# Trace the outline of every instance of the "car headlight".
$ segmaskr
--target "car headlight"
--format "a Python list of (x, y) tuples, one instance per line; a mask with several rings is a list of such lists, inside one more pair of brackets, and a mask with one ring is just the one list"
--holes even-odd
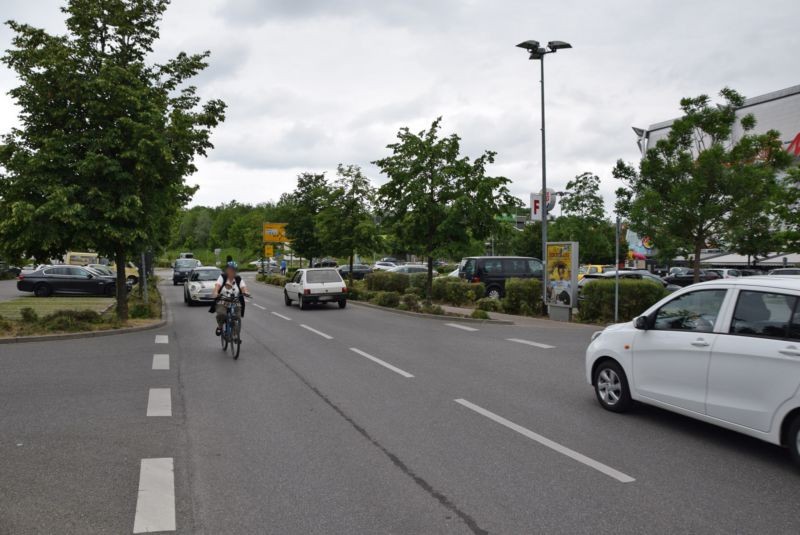
[(591, 336), (591, 342), (593, 342), (604, 332), (602, 331), (595, 331)]

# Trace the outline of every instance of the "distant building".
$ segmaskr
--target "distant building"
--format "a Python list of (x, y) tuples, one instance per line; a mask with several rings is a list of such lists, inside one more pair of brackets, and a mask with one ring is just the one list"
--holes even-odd
[[(747, 99), (742, 107), (737, 110), (737, 115), (742, 116), (752, 114), (756, 120), (755, 133), (763, 133), (769, 130), (777, 130), (781, 135), (785, 149), (800, 159), (800, 84), (791, 87), (759, 96)], [(667, 136), (674, 119), (653, 124), (646, 129), (634, 127), (633, 129), (637, 136), (637, 143), (643, 155), (648, 148), (654, 147), (657, 141)], [(738, 124), (734, 131), (734, 138), (742, 134), (741, 129)]]

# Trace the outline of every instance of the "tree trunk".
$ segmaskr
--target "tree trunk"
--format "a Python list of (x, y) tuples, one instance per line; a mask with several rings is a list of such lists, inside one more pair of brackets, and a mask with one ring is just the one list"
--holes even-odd
[(695, 242), (694, 252), (693, 269), (694, 270), (693, 277), (693, 283), (698, 283), (700, 280), (700, 259), (703, 242), (702, 238), (698, 238)]
[(433, 262), (433, 257), (428, 255), (427, 260), (428, 276), (426, 286), (426, 302), (429, 307), (432, 303), (432, 298)]
[(127, 261), (125, 253), (122, 249), (118, 249), (115, 254), (116, 272), (116, 291), (117, 307), (116, 305), (117, 316), (120, 321), (127, 321), (128, 317), (128, 307), (126, 277), (125, 268)]
[(354, 254), (352, 251), (349, 257), (349, 283), (348, 283), (352, 288), (353, 282), (353, 274), (354, 258)]

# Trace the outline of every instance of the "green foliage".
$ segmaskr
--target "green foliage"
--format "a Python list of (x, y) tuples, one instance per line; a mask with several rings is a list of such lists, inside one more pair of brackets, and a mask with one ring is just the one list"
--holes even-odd
[(368, 178), (364, 175), (359, 167), (354, 165), (345, 166), (340, 164), (337, 170), (337, 179), (325, 205), (319, 213), (315, 222), (325, 253), (344, 256), (349, 259), (348, 264), (351, 268), (356, 251), (362, 254), (374, 252), (380, 245), (378, 229), (374, 222), (372, 214), (373, 208), (374, 191)]
[(392, 308), (396, 308), (400, 304), (401, 294), (395, 291), (377, 291), (371, 300), (372, 303), (380, 306)]
[(297, 254), (306, 258), (311, 262), (313, 258), (321, 257), (325, 252), (325, 247), (320, 237), (320, 230), (316, 223), (320, 213), (325, 206), (330, 197), (330, 187), (324, 173), (302, 173), (298, 175), (296, 188), (292, 193), (283, 195), (279, 204), (285, 212), (287, 225), (286, 230), (288, 238), (292, 240), (292, 247)]
[[(67, 250), (90, 248), (124, 266), (130, 254), (165, 245), (178, 210), (188, 202), (195, 190), (184, 179), (196, 171), (195, 159), (211, 150), (210, 133), (224, 118), (225, 103), (217, 99), (202, 103), (195, 87), (185, 83), (206, 68), (209, 52), (193, 55), (181, 54), (163, 64), (147, 65), (159, 33), (158, 26), (169, 0), (134, 0), (102, 3), (86, 0), (69, 0), (65, 7), (67, 35), (59, 36), (13, 21), (7, 23), (15, 35), (2, 61), (15, 72), (21, 83), (9, 93), (19, 108), (19, 126), (3, 137), (0, 150), (0, 247), (15, 256), (31, 256), (38, 260), (62, 256)], [(120, 270), (117, 297), (117, 313), (124, 320), (127, 316), (127, 296)]]
[[(428, 130), (414, 134), (407, 128), (402, 128), (397, 135), (398, 141), (388, 146), (393, 154), (374, 162), (389, 179), (378, 191), (384, 220), (398, 240), (407, 249), (419, 252), (430, 259), (446, 254), (454, 248), (468, 246), (474, 241), (486, 238), (498, 227), (497, 217), (520, 203), (508, 192), (508, 178), (486, 176), (486, 166), (494, 162), (495, 153), (488, 151), (474, 160), (460, 156), (460, 139), (456, 134), (443, 138), (439, 137), (441, 118), (433, 122)], [(431, 298), (432, 275), (428, 277), (427, 298)]]
[(403, 293), (409, 287), (410, 281), (409, 276), (401, 273), (396, 273), (384, 271), (377, 271), (367, 275), (365, 279), (367, 285), (367, 289), (371, 291), (393, 291), (399, 293)]
[(257, 274), (257, 280), (266, 284), (275, 286), (284, 287), (288, 279), (282, 275), (276, 274)]
[(410, 289), (414, 291), (419, 298), (424, 298), (426, 295), (427, 282), (428, 278), (427, 273), (414, 273), (409, 276), (410, 285)]
[(435, 304), (431, 304), (425, 303), (422, 307), (421, 312), (426, 314), (441, 315), (445, 315), (444, 309), (439, 305)]
[(421, 307), (420, 306), (419, 300), (417, 295), (413, 293), (404, 293), (401, 299), (401, 304), (405, 310), (412, 311), (419, 311)]
[(519, 279), (513, 278), (506, 280), (505, 286), (505, 295), (502, 301), (502, 306), (505, 313), (524, 315), (542, 315), (542, 289), (541, 282), (537, 279)]
[(20, 310), (21, 319), (25, 322), (33, 323), (38, 321), (38, 315), (34, 309), (29, 307), (26, 307)]
[[(628, 186), (618, 190), (617, 210), (630, 220), (631, 228), (640, 234), (653, 236), (662, 254), (693, 253), (695, 273), (699, 277), (700, 250), (710, 243), (731, 243), (734, 250), (750, 249), (770, 228), (774, 230), (781, 226), (780, 206), (785, 205), (786, 186), (776, 179), (777, 172), (790, 164), (790, 156), (783, 148), (780, 134), (773, 130), (760, 134), (754, 133), (755, 119), (751, 114), (737, 119), (736, 111), (744, 104), (744, 97), (735, 91), (725, 88), (720, 93), (725, 103), (715, 106), (706, 95), (681, 100), (683, 117), (672, 123), (668, 136), (649, 149), (637, 169), (619, 160), (612, 174)], [(735, 138), (734, 131), (742, 131)]]
[[(620, 279), (619, 284), (619, 321), (629, 321), (639, 315), (666, 295), (666, 290), (658, 284), (649, 281), (629, 279)], [(582, 292), (582, 299), (579, 305), (579, 316), (581, 321), (600, 323), (608, 323), (614, 321), (614, 306), (615, 280), (598, 280), (584, 286)]]
[(482, 283), (470, 283), (461, 279), (446, 277), (439, 277), (433, 280), (431, 296), (433, 300), (440, 301), (456, 306), (461, 306), (469, 304), (481, 298), (485, 293), (485, 285)]
[(489, 312), (496, 312), (501, 313), (504, 311), (503, 308), (502, 303), (499, 299), (495, 299), (489, 298), (484, 297), (475, 302), (478, 309)]
[(487, 320), (490, 319), (489, 315), (486, 311), (479, 308), (477, 308), (471, 313), (471, 317), (475, 319)]

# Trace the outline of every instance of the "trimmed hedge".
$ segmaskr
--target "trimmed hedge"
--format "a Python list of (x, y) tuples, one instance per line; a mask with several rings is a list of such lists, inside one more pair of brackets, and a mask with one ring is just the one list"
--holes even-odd
[(368, 274), (365, 278), (368, 290), (373, 291), (382, 291), (404, 293), (410, 284), (410, 280), (409, 276), (405, 274), (382, 271), (378, 271)]
[(477, 309), (488, 312), (496, 312), (501, 313), (504, 311), (501, 300), (484, 297), (480, 299), (476, 302)]
[(283, 287), (287, 283), (288, 278), (281, 275), (271, 274), (267, 274), (263, 275), (258, 275), (257, 280), (265, 283), (271, 285)]
[[(619, 321), (623, 322), (632, 320), (669, 293), (664, 288), (653, 282), (643, 280), (621, 279), (619, 283)], [(579, 315), (581, 321), (601, 323), (614, 322), (614, 302), (615, 280), (597, 280), (585, 285), (582, 290), (582, 298), (579, 304)]]
[(433, 280), (432, 299), (436, 301), (441, 301), (456, 306), (461, 306), (472, 303), (478, 299), (482, 298), (485, 293), (485, 285), (482, 283), (471, 283), (460, 279), (445, 277), (440, 277)]
[(504, 311), (511, 314), (528, 315), (541, 315), (543, 311), (542, 308), (542, 283), (537, 279), (524, 279), (512, 278), (505, 281), (505, 295), (502, 301), (502, 306)]
[(377, 292), (371, 301), (374, 304), (385, 307), (394, 308), (398, 307), (400, 303), (400, 293), (392, 291), (388, 291), (386, 292)]

